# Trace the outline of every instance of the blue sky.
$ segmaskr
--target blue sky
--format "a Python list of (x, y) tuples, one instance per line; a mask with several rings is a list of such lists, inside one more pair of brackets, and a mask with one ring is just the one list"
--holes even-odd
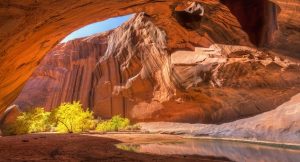
[(122, 16), (108, 19), (104, 21), (98, 22), (91, 24), (88, 25), (73, 32), (63, 39), (61, 42), (62, 43), (66, 42), (73, 39), (78, 38), (89, 36), (94, 34), (110, 30), (116, 28), (121, 25), (133, 16), (134, 15), (125, 15), (127, 16)]

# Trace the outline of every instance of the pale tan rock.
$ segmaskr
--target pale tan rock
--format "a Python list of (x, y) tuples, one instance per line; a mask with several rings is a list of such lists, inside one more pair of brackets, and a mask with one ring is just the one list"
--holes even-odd
[(218, 125), (212, 124), (196, 124), (180, 123), (162, 122), (138, 123), (141, 127), (142, 131), (153, 133), (178, 134), (183, 134), (195, 136), (208, 136), (222, 138), (230, 138), (246, 140), (255, 141), (268, 141), (300, 144), (300, 94), (297, 94), (288, 101), (284, 103), (275, 109), (255, 116)]

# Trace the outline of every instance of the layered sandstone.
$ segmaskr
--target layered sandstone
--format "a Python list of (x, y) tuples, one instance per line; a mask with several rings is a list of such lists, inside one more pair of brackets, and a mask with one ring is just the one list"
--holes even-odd
[(256, 140), (263, 141), (271, 141), (300, 144), (300, 101), (300, 94), (297, 94), (288, 101), (284, 103), (275, 109), (268, 112), (263, 113), (256, 116), (235, 121), (218, 125), (210, 124), (202, 124), (170, 123), (166, 122), (152, 123), (140, 123), (142, 130), (153, 133), (178, 134), (184, 134), (196, 136), (209, 136), (223, 138), (231, 138), (256, 141)]
[(199, 1), (204, 9), (204, 13), (202, 17), (196, 17), (192, 14), (183, 13), (188, 5), (185, 0), (158, 0), (148, 1), (144, 0), (126, 1), (97, 1), (87, 0), (77, 1), (73, 0), (65, 1), (53, 1), (9, 0), (11, 1), (0, 1), (0, 44), (1, 48), (0, 53), (0, 112), (3, 112), (7, 106), (11, 104), (21, 90), (25, 82), (31, 75), (46, 53), (51, 49), (70, 32), (92, 22), (103, 20), (111, 17), (144, 11), (149, 15), (154, 24), (163, 30), (167, 36), (166, 45), (168, 53), (180, 49), (194, 49), (194, 47), (208, 47), (216, 43), (220, 44), (235, 45), (243, 45), (251, 47), (259, 46), (266, 47), (279, 53), (295, 57), (299, 56), (299, 28), (300, 24), (299, 11), (299, 0), (246, 0), (242, 1), (230, 0), (213, 0)]
[(110, 32), (60, 44), (50, 52), (30, 79), (15, 103), (20, 105), (23, 110), (39, 106), (44, 106), (49, 110), (62, 102), (80, 100), (84, 106), (92, 109), (96, 115), (105, 118), (118, 114), (128, 117), (135, 121), (163, 121), (216, 123), (230, 121), (255, 115), (275, 108), (300, 91), (300, 66), (299, 62), (283, 57), (278, 53), (267, 50), (261, 50), (251, 47), (236, 45), (214, 44), (207, 48), (196, 46), (194, 51), (179, 50), (169, 53), (166, 33), (152, 22), (152, 18), (144, 13), (136, 15), (133, 19), (116, 29)]

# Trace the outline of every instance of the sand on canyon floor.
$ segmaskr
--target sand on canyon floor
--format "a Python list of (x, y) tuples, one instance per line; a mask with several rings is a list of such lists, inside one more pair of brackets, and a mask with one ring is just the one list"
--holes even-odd
[(14, 136), (0, 137), (0, 161), (104, 161), (111, 162), (118, 161), (127, 162), (138, 161), (142, 162), (151, 161), (178, 162), (185, 161), (213, 162), (230, 161), (223, 158), (196, 156), (172, 155), (168, 156), (154, 155), (141, 153), (129, 152), (115, 148), (115, 144), (126, 142), (124, 143), (132, 142), (130, 143), (138, 142), (159, 141), (163, 142), (170, 141), (179, 140), (183, 137), (173, 135), (151, 134), (73, 134), (66, 134), (44, 133), (39, 134), (33, 134)]

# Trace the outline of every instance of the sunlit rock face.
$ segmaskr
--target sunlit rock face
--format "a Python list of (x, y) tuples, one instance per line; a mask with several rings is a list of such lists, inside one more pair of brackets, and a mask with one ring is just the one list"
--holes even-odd
[[(187, 49), (194, 50), (194, 47), (209, 47), (214, 44), (241, 45), (252, 47), (258, 46), (290, 56), (295, 57), (299, 57), (300, 46), (299, 35), (300, 18), (299, 17), (299, 0), (246, 0), (241, 1), (231, 0), (204, 0), (206, 1), (172, 0), (149, 1), (145, 0), (125, 1), (97, 1), (83, 0), (79, 1), (75, 0), (61, 1), (29, 1), (9, 0), (11, 1), (0, 1), (0, 47), (1, 45), (0, 54), (0, 112), (3, 112), (15, 99), (25, 83), (39, 64), (46, 53), (50, 50), (69, 33), (83, 26), (96, 21), (100, 21), (111, 17), (133, 13), (146, 12), (149, 16), (154, 24), (166, 33), (166, 43), (168, 54), (179, 49)], [(194, 12), (185, 12), (190, 6)], [(191, 3), (197, 2), (195, 7), (191, 7)], [(201, 6), (204, 9), (203, 16)], [(200, 3), (200, 11), (199, 8), (197, 3)]]
[(207, 48), (196, 46), (194, 51), (179, 50), (168, 53), (167, 34), (153, 23), (151, 17), (144, 13), (137, 15), (131, 20), (115, 30), (106, 33), (72, 41), (57, 46), (48, 54), (31, 78), (20, 95), (15, 102), (24, 110), (38, 106), (44, 106), (48, 109), (53, 108), (63, 102), (77, 100), (82, 101), (83, 105), (92, 109), (96, 115), (105, 118), (118, 114), (128, 117), (135, 121), (163, 121), (217, 123), (230, 121), (258, 114), (275, 108), (300, 91), (300, 63), (285, 58), (272, 51), (264, 51), (251, 47), (236, 45), (213, 44)]

